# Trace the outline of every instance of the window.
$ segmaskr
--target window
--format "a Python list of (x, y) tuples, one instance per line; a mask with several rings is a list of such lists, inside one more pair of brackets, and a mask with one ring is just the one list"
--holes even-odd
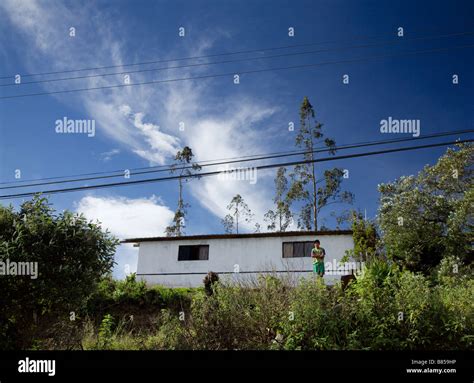
[(187, 245), (183, 246), (179, 246), (178, 257), (178, 261), (186, 261), (209, 260), (209, 245)]
[(283, 258), (308, 257), (312, 256), (311, 255), (311, 250), (313, 247), (313, 242), (283, 242), (283, 250), (282, 254)]

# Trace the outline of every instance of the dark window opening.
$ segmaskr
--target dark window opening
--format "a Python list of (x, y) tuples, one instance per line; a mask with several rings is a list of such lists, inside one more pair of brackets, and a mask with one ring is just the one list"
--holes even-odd
[(313, 242), (284, 242), (283, 247), (282, 254), (283, 258), (309, 257), (311, 257), (311, 251), (313, 247)]
[(209, 245), (187, 245), (183, 246), (179, 246), (178, 257), (178, 261), (188, 261), (205, 260), (209, 260)]

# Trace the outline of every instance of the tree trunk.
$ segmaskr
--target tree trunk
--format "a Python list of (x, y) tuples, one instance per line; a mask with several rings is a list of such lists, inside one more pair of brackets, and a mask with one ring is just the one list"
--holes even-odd
[[(182, 215), (183, 202), (182, 195), (182, 191), (183, 187), (182, 184), (182, 180), (183, 179), (179, 178), (179, 195), (178, 206), (178, 210)], [(181, 231), (181, 216), (178, 221), (176, 223), (178, 231), (176, 235), (181, 236), (182, 232)]]
[(182, 197), (182, 181), (180, 177), (179, 182), (179, 194), (178, 205), (178, 209), (181, 210), (183, 204)]
[(238, 234), (238, 230), (239, 218), (238, 204), (238, 202), (236, 205), (236, 234)]
[[(313, 209), (313, 223), (314, 231), (317, 231), (317, 195), (316, 180), (315, 167), (315, 163), (311, 161), (312, 171), (312, 175), (313, 195), (313, 201), (312, 205)], [(313, 142), (311, 138), (311, 160), (315, 159), (314, 158), (313, 147)]]
[(277, 205), (279, 218), (279, 232), (282, 232), (282, 219), (281, 204), (281, 200), (279, 200)]

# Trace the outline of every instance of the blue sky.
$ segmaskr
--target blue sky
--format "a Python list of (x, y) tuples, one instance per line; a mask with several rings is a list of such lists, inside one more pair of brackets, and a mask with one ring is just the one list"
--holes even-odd
[[(403, 135), (380, 133), (380, 120), (388, 117), (420, 120), (422, 135), (451, 130), (470, 129), (473, 124), (473, 47), (426, 54), (328, 65), (311, 68), (243, 75), (238, 86), (227, 77), (66, 94), (0, 100), (0, 182), (14, 182), (15, 169), (21, 169), (22, 180), (168, 164), (177, 148), (187, 145), (193, 149), (198, 160), (293, 150), (295, 133), (287, 131), (290, 120), (297, 123), (299, 106), (304, 96), (308, 96), (327, 135), (339, 144), (397, 138)], [(292, 52), (362, 44), (375, 40), (394, 40), (398, 27), (403, 27), (406, 40), (392, 45), (360, 49), (347, 49), (310, 55), (131, 74), (131, 82), (193, 76), (351, 59), (421, 49), (425, 50), (474, 44), (474, 35), (419, 41), (407, 41), (414, 37), (473, 31), (474, 3), (467, 1), (209, 1), (99, 1), (95, 2), (59, 1), (7, 1), (0, 3), (0, 75), (7, 75), (56, 71), (320, 42), (340, 41), (344, 42), (288, 51)], [(58, 210), (69, 209), (82, 212), (90, 219), (98, 219), (120, 238), (160, 235), (169, 223), (176, 205), (177, 183), (171, 182), (51, 195), (50, 200)], [(260, 171), (255, 185), (245, 182), (226, 182), (212, 178), (191, 181), (185, 188), (185, 198), (191, 205), (186, 234), (222, 232), (221, 218), (226, 214), (226, 206), (235, 193), (241, 193), (260, 223), (271, 202), (274, 171)], [(319, 172), (334, 165), (351, 171), (343, 186), (355, 194), (355, 208), (366, 209), (369, 217), (375, 217), (378, 201), (377, 185), (420, 170), (425, 164), (434, 163), (445, 148), (425, 150), (346, 160), (318, 166)], [(121, 75), (102, 78), (0, 88), (0, 96), (115, 84), (122, 82)], [(64, 117), (71, 119), (95, 119), (96, 136), (55, 133), (55, 121)], [(136, 249), (121, 247), (117, 253), (115, 274), (122, 277), (124, 265), (136, 268)], [(321, 214), (329, 227), (333, 224), (329, 209)], [(348, 86), (341, 83), (344, 73), (351, 77)], [(452, 74), (459, 75), (459, 84), (452, 85)], [(22, 199), (1, 201), (17, 206)], [(288, 27), (295, 28), (295, 37), (288, 36)], [(178, 35), (179, 27), (185, 27), (185, 38)], [(76, 37), (69, 36), (70, 27), (75, 27)], [(185, 123), (184, 132), (178, 129), (180, 121)], [(155, 64), (140, 68), (162, 67)], [(233, 58), (225, 56), (211, 61)]]

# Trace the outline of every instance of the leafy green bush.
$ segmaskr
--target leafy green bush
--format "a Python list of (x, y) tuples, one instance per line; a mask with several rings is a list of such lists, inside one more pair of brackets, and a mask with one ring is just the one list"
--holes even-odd
[(191, 303), (191, 297), (194, 292), (200, 290), (193, 288), (169, 288), (161, 286), (157, 286), (147, 287), (144, 281), (136, 281), (136, 274), (131, 274), (124, 280), (115, 280), (110, 276), (105, 277), (99, 285), (97, 290), (88, 302), (87, 313), (91, 316), (100, 317), (106, 313), (112, 313), (116, 316), (120, 316), (143, 313), (148, 311), (157, 313), (162, 309), (169, 309), (176, 312), (189, 310)]
[(39, 337), (39, 331), (67, 318), (71, 312), (81, 312), (88, 298), (96, 289), (101, 277), (113, 268), (113, 258), (118, 241), (107, 231), (103, 231), (100, 225), (86, 220), (84, 216), (67, 211), (57, 214), (51, 207), (45, 198), (36, 197), (29, 201), (24, 202), (18, 211), (0, 206), (0, 261), (37, 263), (37, 277), (8, 275), (0, 278), (0, 288), (2, 299), (0, 306), (0, 349), (27, 348), (33, 346), (33, 341)]
[(191, 337), (186, 326), (180, 321), (178, 316), (168, 310), (164, 309), (161, 313), (157, 326), (157, 331), (154, 333), (146, 337), (143, 344), (143, 348), (149, 350), (170, 350), (187, 349), (192, 348), (188, 342)]
[(199, 349), (255, 349), (266, 348), (275, 338), (280, 324), (287, 311), (288, 303), (288, 287), (279, 279), (272, 277), (261, 277), (241, 285), (227, 285), (217, 282), (214, 287), (214, 292), (210, 297), (203, 293), (194, 296), (189, 320), (185, 323), (190, 329), (192, 336), (188, 343), (192, 348)]
[(99, 328), (98, 335), (98, 347), (101, 348), (107, 348), (112, 340), (114, 321), (113, 317), (109, 314), (108, 314), (104, 316), (104, 317)]
[[(325, 286), (320, 279), (306, 279), (296, 286), (289, 286), (274, 277), (262, 277), (252, 284), (237, 286), (218, 284), (213, 295), (198, 294), (194, 297), (190, 316), (184, 321), (180, 322), (175, 319), (170, 336), (176, 338), (175, 333), (182, 333), (182, 343), (173, 347), (200, 349), (287, 349), (291, 350), (356, 349), (380, 350), (393, 349), (467, 349), (473, 346), (473, 304), (474, 284), (469, 278), (459, 278), (450, 284), (432, 286), (430, 279), (420, 274), (400, 270), (397, 266), (374, 258), (362, 273), (344, 292), (339, 284), (332, 287)], [(160, 336), (166, 338), (166, 329), (162, 329)]]
[(329, 290), (324, 284), (320, 278), (315, 279), (307, 279), (293, 289), (290, 295), (290, 304), (288, 312), (281, 324), (281, 339), (283, 348), (293, 350), (335, 349), (340, 348), (339, 341), (340, 332), (339, 329), (340, 324), (336, 318), (338, 310), (336, 296), (337, 292)]
[(472, 181), (474, 173), (474, 145), (470, 143), (456, 145), (456, 149), (450, 147), (434, 166), (427, 166), (416, 175), (404, 176), (392, 183), (378, 185), (381, 194), (378, 218), (385, 250), (388, 256), (405, 269), (430, 275), (445, 256), (456, 256), (465, 264), (472, 264), (474, 258), (472, 244), (474, 242), (473, 217), (474, 189)]

